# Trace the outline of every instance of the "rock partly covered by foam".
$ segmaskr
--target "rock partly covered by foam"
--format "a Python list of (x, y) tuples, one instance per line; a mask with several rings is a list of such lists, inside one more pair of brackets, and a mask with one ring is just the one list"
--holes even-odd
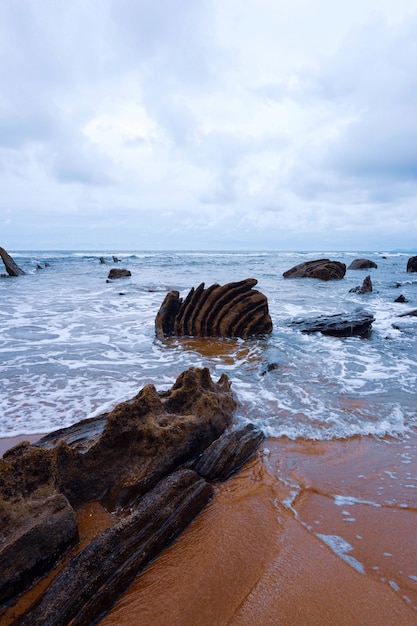
[(328, 259), (320, 259), (305, 262), (298, 265), (283, 273), (283, 278), (316, 278), (325, 281), (342, 279), (345, 275), (346, 271), (346, 264)]
[(359, 312), (352, 314), (337, 314), (326, 316), (320, 316), (314, 319), (300, 320), (293, 320), (292, 325), (300, 330), (304, 333), (309, 333), (320, 332), (325, 335), (343, 337), (347, 337), (356, 335), (363, 336), (367, 335), (371, 329), (374, 319), (374, 315), (364, 312)]
[(356, 259), (349, 265), (347, 269), (350, 270), (357, 270), (375, 268), (375, 269), (379, 266), (373, 261), (368, 259), (364, 259), (360, 258), (361, 259)]
[(351, 289), (348, 291), (351, 293), (365, 294), (370, 293), (373, 291), (373, 287), (370, 275), (369, 275), (367, 276), (366, 276), (362, 284), (362, 286), (358, 286)]
[(217, 284), (212, 285), (206, 289), (203, 282), (196, 289), (192, 288), (185, 299), (180, 298), (178, 291), (172, 291), (167, 294), (157, 314), (155, 321), (156, 336), (160, 338), (168, 336), (231, 337), (244, 338), (272, 333), (272, 323), (268, 308), (268, 302), (266, 296), (253, 288), (257, 283), (256, 279), (249, 278), (238, 282), (234, 282), (221, 286)]
[(407, 266), (407, 272), (417, 272), (417, 256), (413, 256), (408, 259)]
[(11, 256), (7, 253), (5, 249), (0, 247), (0, 256), (3, 262), (7, 272), (9, 276), (13, 276), (15, 277), (20, 275), (24, 275), (25, 273), (15, 262)]

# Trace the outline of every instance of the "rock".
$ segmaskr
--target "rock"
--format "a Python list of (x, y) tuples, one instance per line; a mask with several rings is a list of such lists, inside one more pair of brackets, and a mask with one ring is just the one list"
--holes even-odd
[(206, 289), (203, 282), (196, 289), (192, 288), (185, 299), (179, 298), (179, 291), (172, 291), (167, 294), (157, 314), (155, 321), (156, 337), (161, 338), (168, 336), (231, 337), (239, 337), (244, 338), (272, 333), (272, 322), (269, 314), (267, 298), (261, 293), (253, 289), (258, 280), (249, 278), (239, 282), (229, 283), (222, 286), (215, 284)]
[(116, 263), (121, 262), (121, 259), (120, 259), (113, 255), (112, 257), (113, 261), (114, 262)]
[(109, 273), (108, 275), (108, 279), (112, 280), (131, 276), (131, 274), (130, 270), (124, 269), (112, 268)]
[(406, 317), (410, 316), (413, 317), (417, 317), (417, 310), (412, 310), (406, 313), (402, 313), (404, 314), (399, 315), (399, 317)]
[(284, 278), (316, 278), (324, 281), (335, 280), (340, 280), (345, 276), (346, 268), (346, 264), (336, 261), (332, 261), (328, 259), (320, 259), (318, 260), (308, 261), (300, 264), (283, 273)]
[(191, 470), (182, 469), (164, 479), (140, 500), (133, 513), (105, 532), (66, 564), (40, 599), (30, 608), (19, 622), (21, 626), (52, 625), (59, 626), (70, 623), (74, 626), (89, 626), (112, 605), (122, 591), (128, 587), (140, 570), (176, 537), (204, 507), (212, 496), (213, 488)]
[(350, 270), (356, 270), (372, 268), (376, 268), (378, 267), (376, 263), (374, 261), (366, 259), (355, 259), (349, 266), (347, 269)]
[[(32, 444), (25, 442), (8, 451), (0, 461), (0, 519), (3, 540), (0, 546), (0, 598), (7, 602), (30, 586), (36, 577), (46, 572), (78, 538), (74, 509), (89, 501), (99, 501), (113, 511), (125, 507), (134, 507), (141, 497), (156, 486), (158, 482), (184, 464), (194, 463), (201, 453), (229, 427), (237, 404), (232, 395), (228, 379), (224, 374), (216, 384), (207, 369), (190, 368), (179, 376), (171, 389), (158, 394), (153, 385), (146, 385), (131, 401), (120, 403), (109, 413), (79, 423), (51, 434)], [(101, 561), (101, 555), (96, 555), (97, 562)]]
[(362, 286), (358, 286), (349, 290), (349, 293), (357, 293), (362, 294), (371, 293), (373, 290), (372, 282), (370, 276), (368, 275), (364, 280)]
[(394, 301), (394, 302), (401, 303), (407, 303), (408, 301), (402, 293), (401, 295), (397, 297)]
[(305, 320), (293, 321), (292, 325), (305, 333), (320, 332), (325, 335), (343, 337), (347, 337), (355, 335), (364, 336), (370, 331), (374, 319), (374, 315), (362, 312), (351, 315), (336, 314), (328, 316), (323, 316), (310, 320)]
[(0, 247), (0, 256), (2, 259), (5, 266), (7, 272), (9, 276), (14, 276), (24, 275), (25, 273), (15, 262), (9, 254), (4, 249)]
[(0, 604), (4, 604), (18, 595), (38, 578), (50, 570), (62, 557), (67, 550), (78, 542), (78, 530), (75, 514), (67, 499), (63, 495), (56, 492), (51, 471), (52, 455), (33, 448), (26, 442), (15, 447), (0, 459), (0, 520), (2, 531), (2, 540), (0, 544)]
[(216, 480), (224, 481), (234, 472), (242, 466), (255, 451), (264, 438), (264, 434), (253, 426), (253, 424), (249, 424), (245, 427), (235, 431), (224, 433), (205, 450), (194, 467), (195, 471), (200, 475), (208, 480)]
[(417, 272), (417, 256), (412, 256), (414, 257), (409, 258), (407, 264), (407, 272)]
[(104, 258), (105, 257), (100, 257), (99, 260), (100, 264), (105, 264), (106, 262)]

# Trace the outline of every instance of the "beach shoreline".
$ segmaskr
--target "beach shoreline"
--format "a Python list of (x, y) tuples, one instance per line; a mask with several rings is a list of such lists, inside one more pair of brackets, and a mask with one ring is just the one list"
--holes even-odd
[[(416, 476), (417, 435), (413, 433), (400, 440), (357, 436), (347, 440), (316, 441), (269, 438), (237, 474), (216, 486), (215, 497), (179, 538), (144, 570), (100, 622), (104, 626), (149, 626), (185, 626), (274, 624), (311, 625), (335, 624), (349, 626), (360, 623), (381, 626), (417, 624), (417, 564), (414, 551), (410, 550), (415, 532), (415, 507), (411, 476)], [(100, 518), (108, 523), (104, 512), (91, 505), (78, 512), (81, 541), (93, 536)], [(17, 443), (14, 438), (2, 444)]]

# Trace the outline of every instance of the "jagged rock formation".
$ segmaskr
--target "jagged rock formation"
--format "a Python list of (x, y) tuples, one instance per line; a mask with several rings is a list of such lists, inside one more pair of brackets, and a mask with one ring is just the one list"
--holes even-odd
[(409, 258), (407, 264), (407, 272), (417, 272), (417, 256), (412, 256), (414, 257)]
[(283, 273), (283, 278), (316, 278), (324, 281), (335, 280), (340, 280), (345, 276), (346, 268), (346, 264), (336, 261), (332, 261), (328, 259), (320, 259), (318, 260), (308, 261), (300, 264)]
[(372, 268), (376, 268), (378, 267), (376, 263), (374, 261), (366, 259), (355, 259), (349, 266), (347, 269), (350, 270), (358, 270)]
[(126, 269), (112, 268), (109, 273), (108, 276), (108, 280), (113, 280), (121, 278), (130, 277), (131, 275), (131, 271)]
[(327, 316), (323, 316), (310, 320), (295, 320), (291, 324), (305, 333), (309, 333), (320, 332), (325, 335), (343, 337), (347, 337), (355, 335), (364, 336), (368, 334), (375, 319), (373, 315), (365, 312), (361, 312), (351, 315), (338, 314)]
[(201, 283), (196, 289), (192, 288), (185, 299), (180, 298), (178, 291), (172, 291), (167, 294), (157, 314), (155, 321), (156, 335), (160, 338), (168, 336), (231, 337), (244, 338), (272, 333), (272, 322), (269, 314), (267, 298), (261, 293), (253, 289), (258, 280), (249, 278), (238, 282), (229, 283), (222, 286), (215, 284), (205, 289), (205, 284)]
[(394, 302), (399, 303), (407, 303), (408, 301), (402, 293), (401, 295), (397, 297), (394, 301)]
[(131, 400), (118, 405), (109, 413), (52, 433), (32, 445), (25, 441), (9, 451), (0, 460), (0, 518), (4, 540), (0, 547), (0, 602), (3, 608), (60, 560), (65, 552), (79, 541), (75, 512), (84, 502), (99, 501), (115, 514), (115, 525), (68, 562), (39, 601), (22, 618), (21, 624), (90, 624), (113, 603), (140, 570), (180, 533), (211, 497), (213, 489), (205, 480), (223, 480), (243, 464), (264, 437), (250, 426), (227, 433), (236, 406), (227, 376), (223, 375), (216, 384), (207, 369), (190, 368), (179, 376), (170, 390), (158, 394), (153, 385), (147, 385)]
[(6, 251), (5, 249), (0, 247), (0, 256), (2, 259), (5, 266), (7, 272), (9, 276), (14, 276), (24, 275), (25, 273), (15, 262), (12, 258)]
[(373, 291), (373, 287), (370, 275), (368, 275), (364, 280), (362, 284), (362, 286), (358, 286), (353, 288), (349, 290), (349, 293), (356, 293), (363, 294), (370, 293)]

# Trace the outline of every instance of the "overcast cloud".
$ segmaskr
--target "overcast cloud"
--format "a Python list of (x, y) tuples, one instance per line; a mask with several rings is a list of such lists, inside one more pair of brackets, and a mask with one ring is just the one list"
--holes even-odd
[(417, 247), (417, 8), (415, 0), (352, 0), (344, 5), (326, 0), (157, 0), (1, 0), (0, 13), (0, 245), (8, 249), (196, 249), (385, 250)]

